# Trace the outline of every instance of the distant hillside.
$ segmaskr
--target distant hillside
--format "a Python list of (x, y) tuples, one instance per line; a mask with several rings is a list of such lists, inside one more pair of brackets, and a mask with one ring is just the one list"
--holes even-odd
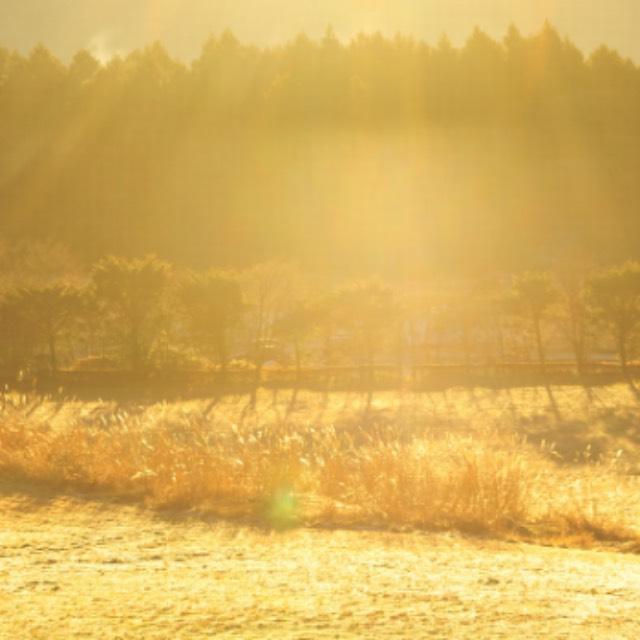
[(640, 257), (637, 170), (640, 158), (640, 69), (604, 47), (588, 58), (548, 25), (537, 36), (523, 37), (514, 27), (500, 44), (478, 30), (460, 50), (443, 39), (435, 48), (403, 37), (360, 36), (345, 46), (329, 31), (320, 42), (301, 36), (284, 47), (262, 49), (240, 44), (230, 32), (206, 42), (199, 58), (189, 67), (172, 59), (159, 44), (102, 65), (86, 52), (79, 52), (67, 67), (40, 46), (27, 57), (0, 49), (0, 235), (10, 238), (46, 237), (62, 241), (87, 261), (108, 252), (136, 254), (152, 251), (182, 263), (242, 266), (275, 256), (291, 258), (322, 271), (412, 274), (427, 270), (472, 271), (544, 265), (570, 253), (602, 260)]

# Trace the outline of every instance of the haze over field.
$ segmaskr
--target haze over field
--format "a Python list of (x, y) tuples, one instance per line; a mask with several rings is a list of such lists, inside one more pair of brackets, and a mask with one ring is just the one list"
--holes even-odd
[(320, 36), (330, 23), (340, 38), (348, 38), (360, 31), (380, 31), (388, 36), (400, 32), (435, 42), (445, 31), (454, 43), (461, 43), (477, 25), (494, 37), (502, 37), (512, 21), (525, 33), (537, 31), (547, 19), (585, 51), (591, 51), (604, 42), (636, 60), (640, 59), (640, 46), (636, 26), (640, 20), (640, 4), (635, 0), (539, 0), (347, 0), (161, 0), (3, 0), (0, 10), (0, 43), (24, 51), (43, 41), (57, 54), (66, 58), (85, 46), (103, 60), (118, 52), (123, 53), (157, 40), (163, 41), (174, 55), (186, 59), (196, 58), (203, 42), (210, 33), (230, 28), (243, 40), (264, 44), (279, 43), (304, 30), (311, 36)]
[(592, 640), (639, 638), (640, 592), (640, 0), (0, 0), (0, 626), (0, 638), (291, 638), (565, 638), (577, 627)]
[[(588, 54), (548, 22), (529, 36), (511, 25), (505, 38), (493, 38), (478, 28), (458, 46), (443, 38), (432, 45), (403, 36), (360, 35), (346, 44), (329, 29), (317, 37), (296, 36), (294, 23), (277, 45), (247, 46), (247, 25), (261, 22), (266, 41), (272, 19), (258, 20), (260, 3), (243, 24), (216, 5), (221, 22), (237, 30), (206, 39), (206, 30), (180, 22), (199, 15), (154, 2), (154, 12), (136, 13), (126, 31), (102, 13), (93, 17), (108, 32), (128, 37), (117, 42), (92, 38), (89, 4), (67, 23), (62, 10), (42, 34), (43, 44), (20, 56), (0, 44), (0, 234), (9, 238), (45, 237), (61, 241), (87, 262), (107, 253), (139, 255), (150, 251), (188, 266), (240, 266), (280, 257), (326, 273), (415, 277), (427, 270), (485, 273), (493, 269), (547, 268), (570, 255), (604, 263), (638, 257), (637, 177), (640, 94), (640, 68), (606, 45)], [(197, 57), (189, 64), (171, 56), (182, 33)], [(14, 14), (12, 34), (20, 34), (19, 15), (35, 28), (40, 13), (29, 18), (24, 8)], [(66, 64), (55, 56), (61, 36), (75, 54)], [(327, 22), (308, 11), (308, 31), (313, 35)], [(379, 9), (380, 25), (393, 25), (417, 32)], [(352, 17), (363, 29), (375, 25), (363, 10)], [(133, 53), (108, 60), (113, 51), (140, 44)], [(134, 9), (121, 6), (120, 21)], [(142, 46), (157, 36), (163, 39), (152, 46)], [(78, 48), (88, 44), (94, 56)], [(344, 34), (346, 23), (335, 22)]]

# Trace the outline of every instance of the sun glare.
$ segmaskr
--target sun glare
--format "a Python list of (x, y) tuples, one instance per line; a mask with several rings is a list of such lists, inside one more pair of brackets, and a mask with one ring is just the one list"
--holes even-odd
[(640, 79), (637, 1), (371, 0), (128, 0), (67, 2), (2, 0), (0, 16), (0, 640), (91, 638), (461, 638), (640, 638), (640, 215)]

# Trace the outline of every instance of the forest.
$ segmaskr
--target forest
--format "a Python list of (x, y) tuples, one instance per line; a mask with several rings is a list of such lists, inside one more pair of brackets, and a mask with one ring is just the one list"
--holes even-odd
[(266, 260), (291, 260), (319, 276), (422, 278), (543, 270), (565, 257), (604, 264), (640, 258), (636, 237), (640, 231), (638, 165), (640, 153), (640, 68), (605, 46), (585, 55), (547, 23), (539, 33), (523, 36), (514, 25), (500, 42), (476, 29), (462, 47), (454, 47), (444, 35), (438, 44), (362, 33), (348, 42), (339, 41), (330, 29), (319, 42), (302, 35), (280, 46), (261, 47), (240, 43), (230, 31), (209, 38), (198, 58), (188, 63), (173, 59), (160, 43), (102, 62), (81, 50), (69, 62), (58, 60), (41, 44), (26, 55), (0, 48), (0, 234), (10, 245), (31, 239), (65, 244), (87, 265), (113, 252), (130, 258), (151, 253), (191, 268), (247, 269)]

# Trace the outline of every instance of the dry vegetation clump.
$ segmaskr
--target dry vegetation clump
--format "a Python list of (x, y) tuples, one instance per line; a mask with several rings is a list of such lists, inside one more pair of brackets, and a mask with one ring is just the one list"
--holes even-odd
[(444, 438), (426, 438), (407, 444), (391, 441), (377, 441), (356, 451), (343, 448), (336, 450), (327, 460), (320, 472), (320, 484), (327, 495), (346, 503), (359, 505), (366, 519), (376, 522), (424, 527), (461, 528), (483, 531), (503, 530), (526, 519), (529, 514), (531, 488), (539, 471), (539, 465), (528, 468), (526, 455), (517, 449), (515, 440), (495, 436), (482, 439), (460, 436), (451, 436)]
[(4, 478), (22, 479), (45, 484), (55, 488), (73, 488), (142, 498), (155, 507), (183, 507), (206, 506), (227, 515), (250, 515), (252, 505), (288, 482), (301, 486), (302, 479), (300, 454), (294, 441), (288, 438), (270, 438), (267, 444), (259, 434), (242, 436), (235, 427), (223, 437), (209, 429), (210, 424), (194, 420), (183, 423), (146, 423), (138, 417), (119, 412), (112, 422), (101, 419), (90, 425), (75, 424), (63, 429), (50, 428), (45, 425), (35, 425), (20, 411), (10, 412), (6, 411), (0, 429), (0, 470)]
[[(554, 443), (530, 437), (539, 426), (532, 400), (541, 406), (541, 395), (528, 396), (521, 413), (505, 412), (499, 396), (487, 394), (471, 398), (461, 391), (442, 397), (383, 395), (369, 408), (358, 397), (301, 395), (297, 408), (287, 405), (287, 399), (261, 395), (255, 411), (248, 410), (245, 397), (229, 397), (210, 410), (208, 403), (195, 401), (125, 409), (111, 404), (58, 403), (8, 395), (0, 412), (0, 473), (2, 480), (37, 482), (59, 491), (69, 489), (105, 493), (139, 500), (158, 508), (193, 508), (226, 517), (246, 518), (280, 528), (298, 523), (322, 526), (382, 526), (396, 528), (455, 529), (503, 536), (571, 543), (635, 541), (640, 537), (638, 483), (620, 448), (616, 454), (578, 463), (560, 460)], [(572, 420), (582, 419), (571, 391), (563, 398), (574, 413)]]

